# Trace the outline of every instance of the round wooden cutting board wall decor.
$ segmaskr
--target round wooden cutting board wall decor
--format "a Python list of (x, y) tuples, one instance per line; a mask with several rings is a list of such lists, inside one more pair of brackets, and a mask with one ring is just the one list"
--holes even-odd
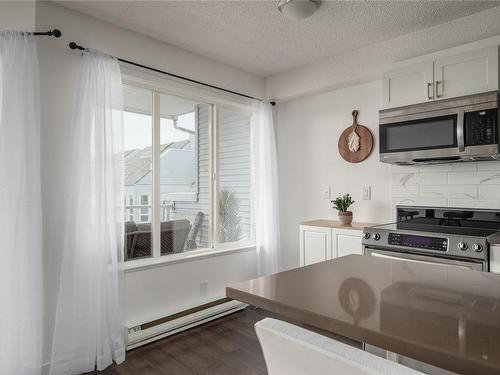
[(351, 163), (357, 163), (366, 159), (370, 154), (373, 148), (373, 137), (371, 131), (366, 127), (357, 123), (358, 110), (354, 110), (352, 113), (353, 119), (353, 124), (344, 130), (339, 139), (338, 144), (339, 152), (343, 159)]

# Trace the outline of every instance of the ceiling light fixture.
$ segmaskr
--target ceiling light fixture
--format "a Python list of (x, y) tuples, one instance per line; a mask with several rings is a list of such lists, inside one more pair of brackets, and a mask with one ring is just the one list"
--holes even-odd
[(319, 8), (321, 4), (321, 0), (279, 0), (278, 5), (278, 10), (284, 15), (289, 18), (294, 19), (304, 19), (310, 16)]

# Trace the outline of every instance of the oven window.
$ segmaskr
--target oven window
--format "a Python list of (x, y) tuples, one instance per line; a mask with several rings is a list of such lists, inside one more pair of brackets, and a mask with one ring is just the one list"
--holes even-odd
[(411, 121), (385, 125), (380, 125), (381, 153), (395, 152), (412, 151), (429, 149), (457, 147), (456, 128), (456, 115), (453, 115), (436, 118)]

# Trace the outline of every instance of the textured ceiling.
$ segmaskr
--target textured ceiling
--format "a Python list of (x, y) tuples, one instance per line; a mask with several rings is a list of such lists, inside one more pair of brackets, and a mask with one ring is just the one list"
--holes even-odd
[(288, 20), (277, 11), (277, 1), (206, 1), (56, 1), (62, 5), (118, 25), (150, 36), (179, 47), (259, 75), (267, 76), (338, 54), (351, 49), (355, 49), (455, 19), (489, 8), (500, 5), (500, 1), (324, 1), (319, 10), (311, 17), (305, 20)]

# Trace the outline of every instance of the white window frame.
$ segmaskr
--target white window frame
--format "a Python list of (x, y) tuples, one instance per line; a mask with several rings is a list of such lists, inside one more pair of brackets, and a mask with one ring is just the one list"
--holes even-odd
[[(139, 222), (142, 223), (148, 222), (150, 217), (149, 209), (150, 195), (148, 194), (141, 194), (140, 196), (140, 200), (139, 205), (140, 203), (139, 216)], [(143, 197), (145, 197), (147, 198), (147, 202), (145, 205), (143, 202)], [(143, 209), (146, 209), (146, 213), (143, 213)], [(146, 216), (146, 220), (143, 220), (143, 216)]]
[[(218, 149), (218, 108), (233, 110), (245, 111), (251, 114), (255, 111), (254, 106), (249, 102), (240, 103), (233, 96), (219, 95), (210, 90), (185, 84), (177, 81), (171, 80), (159, 75), (146, 73), (132, 68), (122, 67), (122, 82), (126, 85), (151, 90), (153, 94), (153, 143), (153, 183), (152, 212), (153, 242), (152, 257), (128, 260), (126, 264), (126, 269), (142, 268), (165, 263), (184, 261), (182, 259), (192, 259), (235, 251), (255, 249), (255, 231), (253, 205), (251, 214), (252, 232), (251, 239), (225, 243), (218, 243), (218, 209), (217, 196), (219, 183), (217, 171)], [(210, 192), (209, 213), (209, 247), (188, 251), (178, 254), (172, 254), (161, 256), (160, 227), (160, 215), (161, 211), (159, 161), (160, 163), (160, 112), (154, 108), (159, 108), (161, 94), (178, 96), (202, 103), (210, 106), (209, 141), (210, 148), (209, 159)], [(195, 148), (196, 156), (198, 153), (198, 144)], [(253, 182), (251, 178), (251, 191), (253, 191)]]

